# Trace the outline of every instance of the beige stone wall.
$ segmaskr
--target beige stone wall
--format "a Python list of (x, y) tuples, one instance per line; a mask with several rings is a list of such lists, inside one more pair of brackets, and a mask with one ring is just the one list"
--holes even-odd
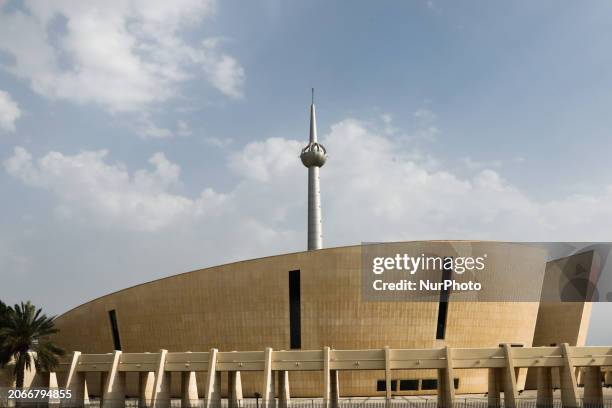
[[(533, 346), (550, 346), (565, 343), (574, 346), (585, 346), (592, 308), (592, 303), (578, 302), (542, 302), (539, 306), (535, 333), (533, 342)], [(589, 251), (568, 257), (561, 258), (547, 263), (545, 277), (543, 284), (543, 299), (551, 298), (569, 284), (567, 277), (568, 272), (578, 271), (586, 277), (591, 276), (594, 266), (594, 251)], [(527, 382), (527, 389), (537, 389), (537, 372), (533, 369), (529, 374)], [(554, 372), (553, 381), (558, 384), (558, 374)]]
[[(581, 346), (585, 344), (592, 307), (592, 303), (578, 302), (551, 303), (543, 301), (540, 305), (538, 313), (537, 326), (534, 336), (534, 345), (545, 346), (555, 345), (566, 342), (575, 346)], [(563, 258), (547, 263), (545, 278), (543, 286), (543, 296), (546, 296), (546, 292), (550, 292), (552, 297), (556, 293), (572, 286), (570, 280), (572, 278), (592, 279), (591, 275), (595, 273), (596, 266), (594, 262), (595, 253), (591, 251)]]
[[(86, 303), (60, 316), (56, 322), (60, 332), (54, 339), (67, 350), (79, 350), (85, 353), (103, 353), (112, 351), (113, 345), (108, 310), (116, 310), (122, 347), (125, 352), (156, 351), (163, 348), (173, 351), (201, 351), (215, 347), (222, 351), (241, 350), (262, 350), (268, 346), (278, 350), (289, 349), (289, 306), (288, 271), (301, 270), (301, 305), (302, 349), (320, 349), (326, 345), (341, 349), (381, 348), (387, 345), (394, 348), (467, 347), (495, 347), (502, 343), (517, 343), (530, 346), (533, 339), (539, 303), (485, 302), (450, 302), (445, 341), (435, 340), (438, 302), (366, 302), (361, 299), (361, 247), (355, 246), (290, 254), (246, 261), (185, 273), (126, 289)], [(489, 261), (490, 266), (511, 275), (514, 268), (529, 269), (536, 280), (544, 277), (544, 255), (541, 251), (519, 245), (507, 244), (502, 255)], [(376, 391), (376, 380), (384, 378), (384, 372), (340, 372), (341, 396), (370, 395), (385, 395)], [(321, 374), (291, 373), (291, 391), (294, 396), (321, 396)], [(456, 371), (454, 375), (460, 379), (460, 392), (486, 392), (486, 373)], [(261, 373), (243, 373), (243, 384), (245, 396), (261, 391)], [(436, 378), (435, 372), (394, 372), (395, 379)], [(520, 290), (521, 286), (534, 284), (517, 280), (509, 290)], [(512, 256), (514, 263), (501, 262), (507, 256)], [(415, 251), (420, 251), (424, 243), (415, 243)], [(96, 384), (89, 388), (95, 392)]]

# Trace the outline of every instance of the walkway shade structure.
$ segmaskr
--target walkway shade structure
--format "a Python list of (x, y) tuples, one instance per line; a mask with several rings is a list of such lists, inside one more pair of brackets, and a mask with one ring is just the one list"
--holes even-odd
[[(562, 407), (570, 408), (579, 407), (602, 407), (604, 403), (602, 387), (612, 381), (612, 347), (573, 347), (565, 343), (557, 347), (536, 347), (514, 348), (507, 344), (494, 348), (383, 349), (357, 350), (335, 350), (325, 346), (322, 350), (300, 351), (275, 351), (270, 348), (260, 351), (238, 352), (219, 352), (216, 348), (206, 352), (178, 352), (140, 353), (82, 354), (77, 351), (62, 359), (55, 372), (38, 372), (33, 377), (32, 386), (64, 387), (72, 392), (71, 401), (49, 401), (50, 406), (85, 406), (88, 401), (86, 373), (99, 372), (102, 384), (101, 407), (124, 407), (126, 397), (125, 384), (126, 373), (134, 372), (140, 375), (139, 407), (170, 407), (170, 392), (171, 372), (181, 373), (181, 407), (201, 406), (201, 397), (205, 408), (221, 407), (221, 398), (227, 398), (228, 408), (242, 406), (241, 372), (263, 371), (259, 407), (264, 408), (287, 408), (291, 403), (289, 373), (293, 371), (322, 371), (321, 397), (323, 406), (329, 408), (339, 408), (342, 392), (337, 373), (347, 370), (384, 370), (387, 402), (392, 400), (391, 384), (394, 370), (437, 370), (437, 407), (448, 408), (455, 406), (454, 370), (488, 369), (488, 407), (520, 408), (516, 378), (517, 369), (526, 368), (537, 371), (538, 385), (536, 406), (553, 407), (553, 376), (558, 376)], [(576, 374), (579, 368), (583, 374), (584, 396), (579, 396)], [(196, 373), (205, 376), (205, 390), (198, 390), (195, 379)], [(221, 394), (221, 381), (224, 371), (228, 382), (227, 395)]]

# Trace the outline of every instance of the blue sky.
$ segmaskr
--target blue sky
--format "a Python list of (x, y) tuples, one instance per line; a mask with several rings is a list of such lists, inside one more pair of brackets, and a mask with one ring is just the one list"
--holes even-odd
[[(160, 1), (114, 0), (92, 7), (76, 0), (40, 1), (0, 1), (0, 193), (1, 199), (0, 270), (7, 271), (0, 297), (12, 303), (27, 294), (54, 314), (112, 290), (174, 273), (240, 259), (304, 249), (306, 173), (296, 156), (307, 138), (310, 87), (316, 87), (319, 132), (331, 155), (322, 173), (325, 245), (336, 246), (376, 240), (447, 239), (558, 240), (610, 241), (612, 228), (612, 181), (608, 168), (612, 122), (612, 56), (609, 51), (611, 3), (604, 1), (470, 2), (416, 1), (267, 1), (255, 2), (200, 0)], [(612, 334), (595, 324), (589, 342), (609, 344)], [(602, 321), (606, 313), (601, 306), (594, 311), (594, 322)]]

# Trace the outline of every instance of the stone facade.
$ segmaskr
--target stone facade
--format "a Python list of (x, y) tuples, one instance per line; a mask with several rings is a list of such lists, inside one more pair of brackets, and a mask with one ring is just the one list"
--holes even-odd
[[(535, 336), (539, 302), (453, 302), (449, 302), (444, 339), (435, 339), (439, 304), (435, 302), (370, 302), (362, 300), (361, 281), (361, 246), (353, 246), (296, 253), (233, 263), (176, 275), (122, 290), (88, 302), (58, 317), (55, 324), (61, 330), (54, 340), (67, 351), (78, 350), (84, 353), (108, 353), (114, 351), (115, 343), (109, 312), (114, 311), (121, 348), (124, 352), (205, 351), (216, 348), (222, 351), (260, 350), (269, 347), (278, 350), (290, 350), (290, 322), (289, 271), (300, 270), (301, 350), (319, 349), (327, 345), (337, 349), (371, 349), (385, 347), (408, 349), (442, 347), (497, 347), (503, 343), (530, 347)], [(528, 270), (536, 282), (542, 282), (547, 267), (542, 250), (514, 244), (497, 244), (503, 246), (503, 256), (489, 258), (489, 266), (507, 274)], [(385, 391), (377, 391), (378, 381), (385, 378), (385, 371), (344, 371), (338, 374), (342, 396), (385, 396)], [(321, 373), (291, 373), (291, 394), (298, 397), (320, 397)], [(463, 372), (457, 369), (458, 392), (487, 392), (487, 370)], [(261, 373), (245, 372), (242, 377), (244, 396), (251, 396), (261, 388)], [(396, 379), (437, 379), (437, 371), (393, 371)], [(430, 390), (400, 391), (398, 381), (392, 395), (408, 395), (433, 392)], [(436, 242), (413, 243), (415, 253), (436, 246)], [(137, 378), (127, 378), (128, 393), (137, 393)], [(519, 290), (534, 283), (517, 280), (509, 290)], [(524, 387), (526, 373), (521, 371), (517, 379), (519, 389)], [(94, 394), (100, 381), (92, 378), (88, 386)], [(172, 388), (176, 394), (182, 379), (172, 379)], [(584, 327), (585, 312), (577, 317), (579, 327)], [(197, 377), (199, 388), (203, 389), (204, 377)], [(503, 261), (512, 256), (512, 265)]]

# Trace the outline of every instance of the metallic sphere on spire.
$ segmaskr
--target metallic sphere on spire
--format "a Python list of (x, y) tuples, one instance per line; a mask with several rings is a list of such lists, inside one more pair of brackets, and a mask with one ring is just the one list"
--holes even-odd
[(308, 168), (316, 166), (317, 167), (321, 167), (325, 164), (327, 157), (327, 153), (325, 147), (315, 141), (314, 143), (310, 143), (305, 147), (301, 150), (300, 158), (304, 166)]
[(325, 164), (327, 157), (327, 152), (323, 145), (319, 144), (317, 138), (316, 114), (314, 102), (314, 88), (312, 88), (312, 100), (310, 110), (310, 137), (309, 144), (302, 149), (300, 156), (302, 162), (307, 168), (316, 167), (321, 167)]

